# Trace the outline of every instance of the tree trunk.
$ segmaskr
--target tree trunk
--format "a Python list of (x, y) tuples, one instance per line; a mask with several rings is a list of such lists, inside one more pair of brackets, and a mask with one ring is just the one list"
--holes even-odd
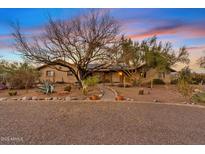
[(151, 79), (151, 87), (150, 87), (152, 90), (153, 86), (153, 79)]

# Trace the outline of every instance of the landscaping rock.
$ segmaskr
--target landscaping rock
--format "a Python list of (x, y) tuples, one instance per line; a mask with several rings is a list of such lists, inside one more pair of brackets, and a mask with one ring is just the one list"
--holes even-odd
[(161, 102), (157, 99), (152, 100), (155, 102)]
[(78, 100), (78, 98), (76, 97), (72, 97), (71, 100)]
[(22, 97), (22, 99), (23, 101), (28, 100), (32, 100), (32, 97), (28, 96), (24, 96), (26, 97)]
[(104, 94), (101, 94), (97, 95), (101, 98), (103, 95)]
[(66, 98), (65, 96), (65, 101), (70, 101), (71, 99), (70, 95), (69, 97), (68, 95)]
[(196, 93), (199, 93), (204, 92), (202, 90), (198, 89), (194, 89), (195, 94)]
[(126, 98), (127, 102), (128, 101), (132, 100), (130, 98)]
[(32, 100), (38, 100), (38, 99), (35, 95), (34, 97), (33, 95)]
[(52, 97), (54, 98), (51, 100), (55, 101), (59, 99), (57, 97)]
[(6, 98), (0, 98), (0, 101), (6, 101), (8, 99)]
[(18, 100), (18, 98), (11, 98), (11, 100)]
[(52, 100), (54, 98), (50, 97), (48, 97), (44, 99), (46, 100), (49, 101), (47, 100)]

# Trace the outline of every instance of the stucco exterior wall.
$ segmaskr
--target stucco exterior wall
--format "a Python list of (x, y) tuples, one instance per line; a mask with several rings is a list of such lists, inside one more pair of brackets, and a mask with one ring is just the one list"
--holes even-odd
[(166, 72), (165, 71), (164, 76), (162, 72), (160, 76), (160, 73), (158, 72), (154, 69), (150, 69), (150, 70), (146, 72), (146, 78), (147, 80), (154, 79), (161, 79), (166, 83), (170, 83), (171, 81), (171, 77), (170, 72)]
[[(52, 68), (47, 66), (40, 69), (40, 73), (41, 73), (40, 79), (41, 81), (45, 81), (47, 80), (53, 82), (63, 82), (63, 81), (67, 83), (75, 83), (76, 81), (76, 80), (73, 74), (69, 73), (71, 74), (69, 76), (67, 72), (69, 71), (69, 69), (68, 68), (58, 65), (54, 66), (57, 67), (57, 68), (62, 70), (63, 71), (57, 70), (56, 69), (52, 67)], [(54, 71), (54, 75), (53, 77), (49, 77), (47, 74), (47, 71)], [(65, 70), (66, 72), (64, 72)]]

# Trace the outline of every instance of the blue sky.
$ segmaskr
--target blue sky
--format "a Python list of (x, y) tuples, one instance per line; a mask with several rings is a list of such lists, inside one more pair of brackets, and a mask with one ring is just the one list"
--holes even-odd
[[(205, 51), (205, 9), (130, 9), (110, 9), (111, 14), (117, 19), (119, 20), (122, 25), (121, 30), (122, 33), (125, 34), (134, 40), (142, 40), (152, 36), (157, 35), (160, 40), (173, 42), (174, 48), (178, 48), (184, 45), (189, 49), (190, 55), (191, 60), (190, 67), (197, 71), (201, 71), (201, 70), (196, 63), (196, 59), (205, 54), (203, 51)], [(81, 14), (86, 12), (86, 9), (0, 9), (0, 56), (3, 56), (3, 58), (11, 60), (20, 60), (19, 56), (11, 46), (12, 41), (10, 23), (18, 21), (21, 25), (23, 29), (27, 29), (30, 33), (34, 33), (39, 32), (41, 28), (47, 21), (49, 13), (54, 19), (59, 19), (68, 20), (73, 17)]]

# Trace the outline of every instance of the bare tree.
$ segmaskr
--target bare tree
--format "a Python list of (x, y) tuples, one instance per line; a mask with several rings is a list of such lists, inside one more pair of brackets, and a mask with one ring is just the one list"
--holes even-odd
[[(82, 86), (82, 81), (90, 74), (94, 71), (103, 68), (108, 67), (113, 61), (112, 56), (117, 52), (118, 44), (117, 38), (119, 30), (119, 25), (117, 21), (112, 17), (110, 15), (108, 11), (96, 10), (89, 10), (86, 14), (74, 18), (68, 21), (60, 20), (56, 21), (50, 18), (48, 24), (44, 28), (44, 33), (40, 36), (27, 39), (20, 29), (19, 25), (15, 25), (13, 35), (15, 39), (15, 46), (18, 51), (27, 59), (39, 63), (43, 63), (51, 65), (60, 65), (66, 67), (73, 73), (77, 80)], [(66, 61), (74, 64), (76, 68), (69, 66), (65, 63), (62, 63), (62, 61)], [(89, 67), (90, 64), (97, 64), (90, 68)], [(61, 63), (58, 61), (59, 59), (62, 60)]]

